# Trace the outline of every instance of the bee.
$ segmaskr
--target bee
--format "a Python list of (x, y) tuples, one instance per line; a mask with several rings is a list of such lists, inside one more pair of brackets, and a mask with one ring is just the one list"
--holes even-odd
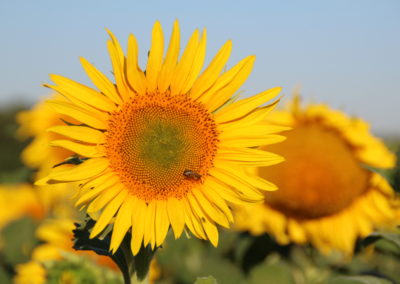
[(71, 164), (78, 165), (82, 163), (83, 162), (89, 158), (80, 158), (79, 156), (75, 155), (68, 158), (62, 162), (59, 163), (53, 166), (53, 168), (66, 164)]
[(194, 171), (186, 169), (187, 170), (184, 170), (183, 174), (186, 178), (194, 180), (199, 180), (201, 177), (201, 175)]

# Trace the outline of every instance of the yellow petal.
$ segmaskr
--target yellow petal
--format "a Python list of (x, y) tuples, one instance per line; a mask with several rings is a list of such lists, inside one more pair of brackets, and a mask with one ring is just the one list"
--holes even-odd
[(128, 81), (131, 88), (140, 94), (145, 94), (146, 90), (145, 83), (146, 78), (142, 70), (140, 70), (138, 63), (138, 47), (137, 40), (131, 33), (128, 39), (127, 63), (127, 68), (126, 72)]
[(243, 84), (247, 79), (251, 72), (253, 68), (255, 57), (249, 57), (249, 58), (245, 65), (237, 72), (235, 76), (230, 83), (223, 88), (217, 91), (213, 96), (206, 104), (209, 110), (213, 111), (217, 109), (227, 102), (238, 90)]
[[(52, 74), (50, 77), (57, 85), (56, 91), (57, 91), (65, 96), (69, 99), (71, 99), (74, 101), (78, 100), (81, 103), (83, 103), (104, 111), (109, 112), (113, 111), (115, 109), (115, 105), (112, 101), (102, 94), (95, 90), (91, 88), (67, 78), (59, 75)], [(45, 85), (47, 86), (54, 89), (53, 86)]]
[(118, 93), (113, 83), (102, 73), (85, 59), (84, 58), (80, 58), (82, 66), (93, 83), (100, 91), (116, 104), (121, 104), (122, 101), (118, 94)]
[(182, 87), (181, 93), (187, 93), (191, 88), (198, 77), (199, 74), (203, 66), (206, 53), (206, 30), (204, 30), (200, 42), (196, 51), (190, 73), (189, 74)]
[(60, 98), (65, 98), (65, 100), (59, 98), (53, 98), (52, 101), (65, 103), (70, 103), (75, 106), (90, 112), (97, 116), (101, 116), (105, 115), (100, 110), (73, 97), (68, 94), (69, 90), (66, 90), (58, 86), (48, 85), (50, 84), (45, 84), (42, 86), (49, 88), (50, 88), (58, 93), (63, 97)]
[(222, 47), (212, 61), (208, 67), (196, 81), (191, 89), (190, 94), (193, 99), (197, 99), (199, 97), (214, 84), (217, 79), (225, 66), (229, 58), (231, 52), (232, 46), (232, 41), (227, 41)]
[(214, 247), (217, 247), (219, 239), (219, 235), (218, 230), (214, 222), (213, 222), (207, 218), (203, 219), (201, 219), (203, 222), (203, 227), (207, 234), (207, 236), (211, 243)]
[(154, 239), (155, 241), (155, 229), (154, 231), (155, 223), (155, 218), (156, 202), (154, 201), (149, 203), (146, 207), (146, 214), (144, 222), (145, 222), (144, 235), (144, 247)]
[(102, 185), (110, 180), (114, 180), (119, 181), (119, 177), (109, 170), (102, 172), (102, 175), (86, 180), (84, 183), (80, 183), (79, 186), (84, 192), (90, 190), (91, 190), (96, 187), (102, 186)]
[[(214, 207), (212, 203), (207, 199), (199, 189), (193, 189), (192, 192), (193, 195), (196, 199), (198, 203), (201, 207), (207, 216), (212, 220), (225, 227), (225, 228), (229, 228), (229, 222), (227, 218), (224, 213), (219, 210), (219, 208)], [(189, 201), (192, 198), (194, 197), (189, 197)]]
[(229, 222), (232, 223), (233, 221), (233, 216), (231, 210), (228, 206), (225, 201), (221, 196), (217, 194), (208, 187), (206, 186), (205, 185), (202, 189), (202, 192), (207, 199), (213, 204), (219, 208), (225, 215), (227, 217)]
[(275, 88), (271, 89), (249, 98), (238, 101), (222, 109), (215, 114), (215, 119), (217, 123), (222, 123), (237, 119), (244, 116), (252, 111), (256, 108), (270, 100), (274, 98), (280, 93), (281, 89), (279, 86)]
[(185, 214), (185, 223), (190, 231), (198, 238), (203, 239), (207, 239), (206, 235), (200, 223), (198, 222), (196, 217), (195, 217), (193, 212), (188, 201), (189, 200), (183, 199), (182, 202), (184, 204)]
[(228, 166), (216, 163), (216, 167), (219, 166), (219, 168), (224, 170), (224, 172), (232, 173), (233, 174), (243, 182), (247, 183), (256, 188), (263, 190), (269, 191), (273, 191), (278, 189), (276, 185), (272, 183), (267, 181), (260, 177), (255, 175), (251, 175), (247, 174), (243, 171), (232, 167), (228, 167)]
[(172, 80), (170, 88), (173, 95), (180, 94), (183, 86), (190, 73), (195, 54), (196, 53), (199, 41), (199, 31), (195, 30), (191, 37), (181, 58), (178, 64), (174, 73), (174, 76)]
[(156, 203), (156, 209), (155, 224), (156, 244), (158, 246), (160, 246), (163, 242), (165, 238), (169, 228), (169, 224), (167, 209), (167, 201), (163, 200), (157, 200)]
[(57, 171), (54, 170), (48, 175), (47, 180), (51, 182), (52, 180), (57, 181), (62, 181), (67, 182), (72, 181), (76, 181), (88, 179), (96, 176), (100, 174), (108, 168), (109, 164), (108, 160), (104, 158), (96, 158), (90, 159), (85, 161), (77, 166), (64, 169)]
[(188, 201), (192, 210), (194, 214), (192, 215), (194, 216), (196, 220), (192, 219), (194, 223), (195, 227), (197, 222), (204, 230), (207, 235), (207, 236), (211, 243), (215, 246), (217, 246), (218, 242), (218, 231), (214, 223), (210, 220), (208, 216), (206, 216), (196, 200), (192, 194), (188, 194)]
[(284, 161), (284, 158), (278, 155), (265, 151), (256, 149), (244, 148), (236, 148), (228, 149), (230, 148), (225, 148), (219, 150), (218, 160), (222, 160), (229, 161), (233, 163), (238, 164), (250, 166), (267, 166), (276, 164)]
[(98, 211), (100, 210), (109, 203), (122, 191), (126, 191), (123, 184), (115, 184), (117, 185), (108, 188), (104, 191), (95, 199), (90, 203), (86, 211), (89, 213), (93, 213)]
[(307, 238), (307, 237), (303, 228), (296, 220), (290, 219), (289, 218), (288, 227), (288, 233), (293, 241), (297, 243), (302, 243), (306, 242)]
[(184, 208), (182, 203), (181, 201), (176, 199), (177, 198), (169, 198), (167, 201), (167, 207), (169, 220), (173, 229), (174, 235), (176, 240), (180, 236), (184, 228), (185, 222), (184, 214), (181, 213), (184, 212)]
[(108, 115), (104, 115), (100, 116), (99, 114), (93, 113), (85, 109), (80, 108), (72, 104), (66, 102), (56, 101), (51, 101), (45, 102), (56, 112), (66, 115), (94, 128), (101, 129), (107, 129), (107, 123)]
[(105, 141), (105, 136), (102, 132), (92, 128), (84, 126), (54, 126), (48, 129), (47, 130), (47, 131), (59, 134), (67, 137), (72, 139), (84, 142), (98, 144), (103, 144)]
[(259, 191), (247, 183), (231, 173), (227, 171), (220, 169), (215, 168), (210, 171), (210, 175), (230, 186), (232, 191), (236, 193), (241, 199), (251, 202), (258, 202), (264, 200), (264, 195)]
[(111, 239), (110, 248), (111, 252), (116, 252), (127, 232), (132, 225), (132, 215), (136, 210), (135, 206), (137, 199), (128, 197), (124, 200), (119, 210), (114, 224), (114, 228)]
[[(128, 192), (124, 190), (123, 190), (111, 200), (102, 212), (99, 218), (94, 226), (90, 235), (90, 239), (95, 237), (104, 230), (105, 227), (109, 224), (110, 224), (111, 219), (115, 216), (119, 209), (119, 208), (128, 194)], [(114, 226), (115, 230), (119, 230), (120, 229), (115, 227)]]
[(266, 122), (262, 123), (258, 123), (253, 125), (244, 125), (239, 122), (235, 122), (219, 125), (220, 135), (220, 140), (227, 140), (232, 139), (230, 140), (241, 138), (265, 138), (269, 136), (274, 133), (290, 130), (291, 128), (283, 126), (278, 126), (272, 125)]
[[(267, 129), (271, 128), (270, 133), (274, 133), (288, 130), (292, 129), (290, 127), (279, 125), (274, 125), (270, 122), (266, 122), (266, 120), (271, 111), (275, 109), (277, 105), (280, 101), (280, 99), (278, 99), (271, 104), (261, 107), (257, 107), (254, 111), (250, 113), (246, 116), (227, 124), (223, 124), (220, 126), (222, 129), (229, 128), (237, 129), (238, 128), (244, 128), (248, 126), (255, 126), (262, 125), (266, 126), (268, 125)], [(276, 131), (272, 130), (276, 128)]]
[(111, 38), (111, 41), (107, 41), (107, 45), (110, 56), (111, 62), (113, 67), (113, 71), (116, 82), (116, 84), (120, 97), (125, 101), (130, 98), (130, 93), (127, 84), (124, 70), (125, 66), (125, 57), (122, 49), (118, 41), (111, 31), (110, 32), (107, 28), (107, 32)]
[(107, 42), (107, 46), (110, 56), (111, 61), (113, 68), (113, 72), (115, 79), (116, 83), (115, 86), (117, 90), (119, 95), (123, 101), (127, 101), (130, 97), (130, 93), (127, 87), (127, 83), (125, 83), (125, 78), (123, 72), (122, 74), (124, 66), (120, 66), (121, 62), (120, 64), (115, 47), (112, 42), (112, 41), (108, 40)]
[(75, 206), (79, 206), (87, 203), (92, 200), (97, 196), (104, 190), (110, 187), (115, 185), (119, 180), (119, 179), (115, 174), (110, 172), (111, 173), (107, 173), (103, 174), (97, 178), (89, 182), (84, 185), (83, 186), (84, 193), (81, 194), (80, 198), (76, 201)]
[[(240, 61), (240, 62), (226, 72), (221, 75), (210, 88), (205, 91), (198, 99), (200, 101), (207, 105), (214, 100), (220, 101), (216, 96), (215, 98), (215, 93), (226, 87), (232, 82), (233, 82), (237, 75), (243, 68), (248, 69), (248, 65), (252, 66), (254, 62), (255, 58), (254, 56), (249, 56)], [(210, 104), (215, 104), (214, 102)]]
[(146, 214), (146, 210), (147, 210), (145, 202), (143, 200), (137, 199), (136, 203), (135, 204), (136, 208), (135, 209), (135, 214), (132, 214), (132, 229), (131, 248), (133, 255), (136, 255), (139, 251), (142, 245), (143, 236), (144, 232), (145, 221), (144, 221)]
[(180, 40), (180, 33), (178, 21), (175, 21), (174, 24), (167, 53), (167, 54), (158, 78), (158, 88), (160, 93), (165, 92), (170, 85), (176, 66), (179, 54)]
[(162, 28), (159, 22), (157, 20), (153, 27), (152, 34), (152, 41), (147, 64), (146, 71), (147, 90), (152, 93), (157, 87), (157, 80), (161, 69), (163, 57), (164, 47), (164, 38)]
[(99, 145), (86, 145), (68, 140), (54, 140), (50, 142), (50, 146), (62, 147), (63, 148), (71, 151), (78, 154), (78, 155), (91, 158), (103, 157), (105, 155), (104, 148), (103, 146)]
[(267, 145), (277, 143), (284, 141), (287, 137), (280, 135), (269, 135), (265, 137), (254, 137), (256, 138), (248, 137), (244, 137), (232, 139), (228, 139), (221, 141), (221, 145), (223, 145), (226, 147), (250, 148), (258, 147), (263, 145)]
[(263, 200), (256, 200), (242, 199), (242, 198), (234, 189), (230, 188), (225, 184), (216, 179), (211, 176), (207, 178), (207, 180), (205, 186), (209, 187), (208, 188), (207, 190), (212, 192), (214, 196), (215, 195), (218, 195), (225, 200), (226, 200), (231, 203), (242, 205), (248, 205), (248, 202), (252, 202), (255, 203), (260, 202)]
[(242, 199), (247, 200), (245, 199), (254, 200), (263, 200), (264, 196), (257, 190), (253, 187), (249, 185), (246, 181), (241, 179), (237, 176), (235, 172), (226, 171), (222, 169), (218, 168), (213, 168), (209, 170), (209, 174), (219, 180), (234, 188), (239, 195), (240, 195)]

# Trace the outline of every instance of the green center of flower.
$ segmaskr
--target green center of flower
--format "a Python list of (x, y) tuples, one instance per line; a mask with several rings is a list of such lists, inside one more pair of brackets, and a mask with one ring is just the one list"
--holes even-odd
[(158, 120), (151, 122), (138, 139), (137, 144), (141, 147), (140, 152), (140, 157), (145, 161), (155, 167), (160, 168), (169, 168), (178, 163), (182, 160), (185, 151), (185, 145), (182, 130), (169, 123), (168, 121)]

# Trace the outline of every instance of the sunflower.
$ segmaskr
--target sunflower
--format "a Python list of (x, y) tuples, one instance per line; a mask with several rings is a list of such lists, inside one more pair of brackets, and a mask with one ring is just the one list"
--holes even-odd
[(180, 35), (178, 22), (174, 23), (168, 49), (164, 58), (164, 38), (161, 26), (157, 21), (152, 31), (152, 39), (146, 69), (142, 70), (138, 64), (138, 46), (134, 35), (129, 36), (126, 57), (114, 35), (109, 31), (110, 39), (107, 43), (115, 79), (115, 84), (85, 59), (81, 59), (82, 66), (97, 89), (91, 88), (59, 75), (50, 75), (56, 85), (46, 85), (64, 96), (69, 102), (54, 99), (47, 102), (56, 111), (77, 120), (76, 124), (67, 121), (67, 125), (53, 127), (49, 130), (67, 138), (51, 141), (51, 145), (61, 147), (76, 153), (76, 162), (57, 167), (46, 177), (38, 181), (37, 184), (80, 182), (80, 194), (76, 205), (85, 207), (89, 214), (99, 211), (99, 216), (91, 233), (92, 238), (100, 234), (109, 224), (114, 223), (110, 250), (116, 252), (125, 234), (132, 228), (131, 249), (135, 256), (142, 245), (154, 247), (162, 245), (170, 225), (177, 239), (186, 228), (199, 238), (209, 240), (215, 247), (218, 242), (217, 224), (228, 227), (233, 220), (231, 211), (226, 202), (239, 204), (262, 201), (264, 197), (260, 190), (276, 190), (275, 185), (245, 172), (245, 168), (251, 166), (268, 166), (282, 161), (282, 157), (254, 147), (283, 141), (284, 137), (274, 134), (285, 128), (268, 126), (263, 120), (278, 102), (261, 106), (278, 95), (280, 88), (274, 88), (236, 102), (234, 95), (250, 74), (255, 57), (249, 56), (227, 71), (223, 72), (231, 51), (231, 40), (225, 43), (206, 69), (201, 73), (205, 57), (206, 45), (206, 30), (201, 35), (197, 29), (192, 35), (183, 53), (179, 59)]
[(275, 183), (280, 189), (265, 196), (265, 203), (236, 209), (236, 229), (247, 230), (254, 234), (271, 233), (282, 245), (290, 242), (303, 243), (310, 241), (323, 252), (327, 253), (333, 250), (338, 250), (348, 254), (353, 252), (355, 240), (359, 237), (365, 237), (378, 226), (387, 224), (393, 217), (394, 211), (393, 202), (394, 192), (383, 177), (371, 170), (370, 167), (386, 169), (394, 166), (395, 158), (380, 140), (371, 135), (367, 124), (360, 119), (350, 117), (325, 105), (312, 105), (302, 108), (296, 96), (289, 110), (278, 111), (269, 117), (269, 121), (278, 125), (292, 127), (292, 129), (284, 133), (288, 139), (283, 142), (275, 145), (268, 146), (268, 150), (273, 151), (285, 157), (286, 161), (282, 164), (267, 168), (262, 167), (258, 169), (259, 176)]

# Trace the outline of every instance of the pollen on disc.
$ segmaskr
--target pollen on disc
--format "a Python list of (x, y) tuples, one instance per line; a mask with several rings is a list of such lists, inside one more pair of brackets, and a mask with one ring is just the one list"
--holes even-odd
[(189, 170), (201, 176), (205, 176), (211, 166), (217, 149), (218, 135), (215, 123), (211, 116), (202, 104), (194, 101), (185, 95), (171, 96), (167, 94), (155, 93), (135, 96), (120, 109), (112, 114), (106, 134), (106, 151), (111, 167), (118, 175), (131, 194), (146, 201), (161, 200), (171, 197), (182, 198), (195, 186), (202, 182), (202, 178), (196, 179), (185, 177), (184, 172)]

